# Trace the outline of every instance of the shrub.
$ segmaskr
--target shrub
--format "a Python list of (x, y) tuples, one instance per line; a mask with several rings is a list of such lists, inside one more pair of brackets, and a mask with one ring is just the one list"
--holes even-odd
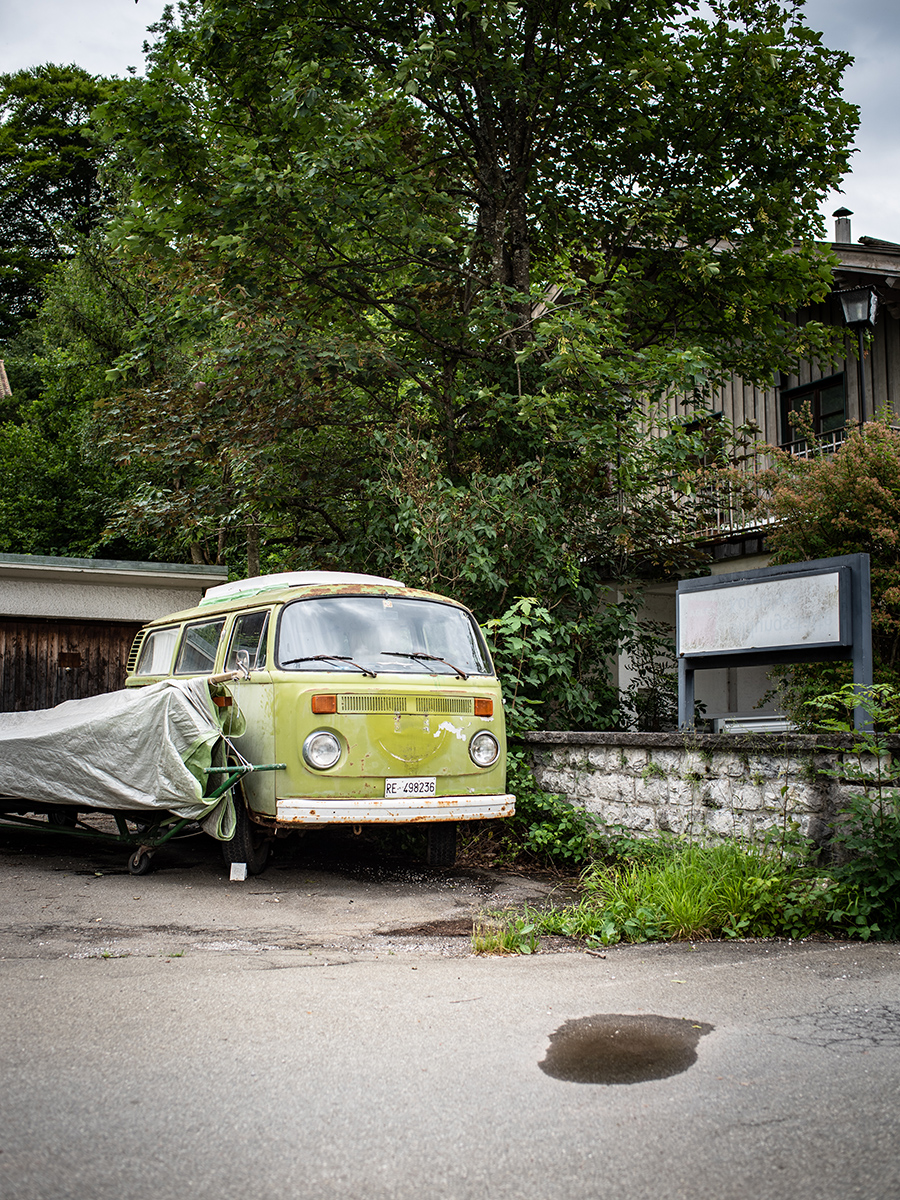
[[(774, 552), (774, 565), (858, 553), (869, 553), (871, 561), (873, 645), (876, 681), (900, 685), (900, 433), (882, 419), (853, 430), (838, 451), (799, 458), (776, 450), (774, 467), (763, 477), (770, 491), (768, 506), (777, 523), (767, 538)], [(786, 711), (798, 727), (810, 727), (810, 699), (836, 692), (849, 677), (848, 665), (801, 664), (776, 673), (777, 688)]]

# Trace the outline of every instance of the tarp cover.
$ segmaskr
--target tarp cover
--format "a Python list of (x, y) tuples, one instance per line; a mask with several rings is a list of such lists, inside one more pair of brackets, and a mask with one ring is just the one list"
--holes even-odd
[(167, 680), (157, 684), (64, 703), (52, 709), (0, 715), (0, 795), (45, 803), (116, 810), (156, 811), (162, 809), (193, 821), (210, 813), (210, 801), (203, 799), (206, 777), (202, 768), (212, 765), (212, 756), (222, 736), (218, 709), (212, 704), (206, 678)]

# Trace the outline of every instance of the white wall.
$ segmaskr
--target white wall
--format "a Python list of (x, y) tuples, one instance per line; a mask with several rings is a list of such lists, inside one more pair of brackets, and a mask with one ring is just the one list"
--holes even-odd
[(18, 555), (0, 555), (0, 616), (142, 622), (195, 606), (209, 586), (228, 581), (225, 568), (172, 564), (121, 563), (108, 560), (87, 560)]

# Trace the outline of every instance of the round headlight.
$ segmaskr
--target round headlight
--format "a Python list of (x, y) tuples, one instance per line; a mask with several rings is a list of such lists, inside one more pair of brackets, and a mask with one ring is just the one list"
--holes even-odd
[(469, 749), (470, 756), (475, 764), (481, 767), (488, 767), (493, 765), (498, 759), (500, 752), (499, 744), (495, 736), (487, 731), (481, 731), (474, 735), (470, 742)]
[(327, 769), (334, 766), (338, 761), (341, 755), (341, 744), (335, 735), (326, 731), (318, 731), (309, 735), (304, 742), (302, 750), (303, 758), (310, 767), (321, 770)]

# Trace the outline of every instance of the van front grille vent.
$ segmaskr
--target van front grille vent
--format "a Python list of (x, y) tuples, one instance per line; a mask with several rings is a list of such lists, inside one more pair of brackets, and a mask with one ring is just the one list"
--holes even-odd
[(339, 694), (338, 699), (338, 713), (404, 713), (412, 711), (421, 715), (436, 714), (472, 714), (474, 710), (474, 703), (471, 697), (398, 696), (357, 694)]
[(474, 706), (472, 698), (420, 697), (416, 697), (416, 712), (425, 714), (429, 713), (440, 714), (472, 714)]
[(338, 711), (344, 713), (389, 712), (408, 712), (408, 698), (404, 696), (366, 695), (341, 694), (338, 698)]

